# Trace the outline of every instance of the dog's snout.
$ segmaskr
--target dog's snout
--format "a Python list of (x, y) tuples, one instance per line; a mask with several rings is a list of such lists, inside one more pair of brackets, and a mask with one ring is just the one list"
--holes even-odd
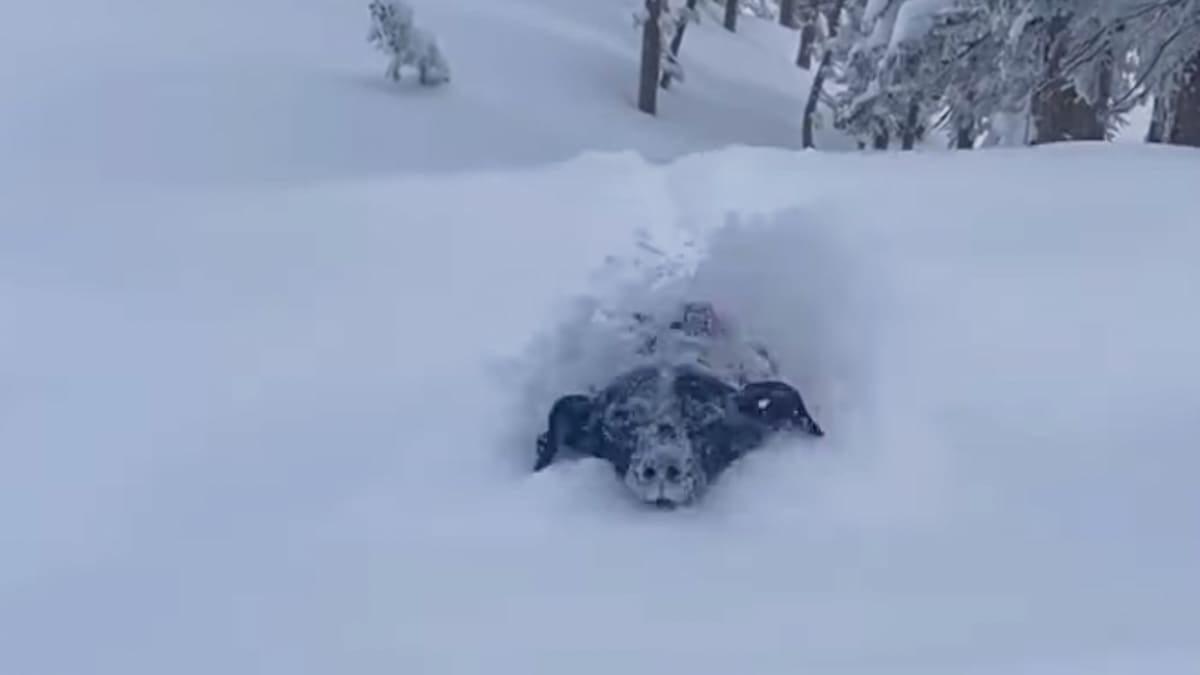
[(646, 444), (635, 454), (625, 474), (626, 485), (644, 502), (661, 505), (663, 501), (678, 505), (691, 503), (704, 487), (705, 481), (698, 459), (684, 437), (671, 442), (661, 442), (660, 433), (680, 433), (678, 425), (667, 422), (651, 428), (651, 435), (644, 437)]
[(656, 481), (674, 483), (680, 482), (684, 475), (684, 470), (677, 459), (670, 457), (656, 457), (641, 468), (640, 477), (645, 481)]

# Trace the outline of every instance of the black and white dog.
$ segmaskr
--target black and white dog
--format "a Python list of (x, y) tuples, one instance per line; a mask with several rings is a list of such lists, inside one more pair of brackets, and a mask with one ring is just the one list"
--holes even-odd
[[(824, 433), (810, 415), (798, 390), (776, 379), (749, 382), (741, 386), (720, 377), (700, 358), (694, 363), (674, 363), (662, 360), (626, 371), (593, 396), (570, 395), (559, 398), (550, 411), (547, 431), (538, 438), (535, 472), (546, 468), (565, 450), (609, 461), (622, 481), (640, 501), (664, 508), (693, 503), (728, 466), (775, 434), (792, 431), (821, 437)], [(724, 337), (711, 306), (703, 303), (687, 303), (681, 319), (669, 323), (667, 331), (690, 340), (713, 341)], [(655, 349), (661, 335), (651, 339), (650, 349)]]

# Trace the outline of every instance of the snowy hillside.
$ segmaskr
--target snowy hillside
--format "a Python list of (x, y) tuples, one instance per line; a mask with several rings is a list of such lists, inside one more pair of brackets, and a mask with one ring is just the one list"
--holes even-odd
[(13, 63), (37, 64), (0, 75), (6, 94), (0, 140), (24, 161), (3, 167), (4, 173), (45, 179), (96, 178), (178, 183), (289, 183), (536, 165), (569, 159), (582, 151), (637, 149), (656, 161), (731, 143), (797, 147), (806, 76), (792, 65), (794, 34), (753, 21), (736, 37), (726, 34), (708, 17), (689, 36), (684, 55), (689, 81), (664, 97), (660, 120), (633, 114), (639, 44), (630, 2), (507, 0), (502, 3), (418, 2), (418, 20), (436, 31), (453, 67), (457, 86), (431, 91), (411, 84), (396, 86), (382, 78), (386, 60), (365, 45), (368, 18), (365, 0), (210, 2), (164, 7), (120, 0), (79, 7), (68, 24), (36, 6), (0, 29)]
[[(1200, 662), (1199, 497), (1200, 343), (1196, 152), (1181, 149), (1090, 145), (952, 154), (867, 155), (793, 152), (805, 78), (790, 65), (792, 35), (748, 18), (736, 37), (707, 21), (692, 36), (688, 81), (667, 96), (659, 119), (632, 113), (637, 44), (626, 3), (571, 0), (418, 3), (418, 13), (444, 40), (455, 82), (433, 91), (384, 82), (381, 60), (365, 46), (365, 3), (343, 1), (159, 4), (117, 0), (78, 8), (69, 24), (42, 5), (26, 5), (0, 28), (7, 70), (0, 74), (0, 514), (0, 672), (32, 675), (518, 673), (1192, 674)], [(628, 502), (606, 466), (581, 460), (530, 476), (531, 443), (557, 385), (584, 377), (590, 365), (562, 342), (592, 304), (621, 306), (631, 291), (640, 299), (685, 293), (713, 298), (775, 351), (829, 433), (821, 442), (781, 442), (734, 468), (697, 509), (650, 513)], [(650, 284), (665, 269), (674, 283)]]

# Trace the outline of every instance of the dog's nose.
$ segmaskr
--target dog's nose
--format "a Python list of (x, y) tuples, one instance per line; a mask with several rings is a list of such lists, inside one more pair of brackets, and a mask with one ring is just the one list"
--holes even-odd
[[(667, 504), (660, 503), (663, 499), (676, 507), (691, 502), (705, 485), (698, 459), (692, 448), (686, 444), (686, 437), (682, 437), (678, 443), (658, 443), (650, 447), (643, 447), (632, 460), (624, 475), (624, 482), (640, 500), (648, 504), (661, 507)], [(658, 439), (645, 439), (652, 443)], [(678, 431), (678, 425), (670, 425)]]
[(641, 478), (647, 482), (652, 481), (659, 480), (671, 483), (678, 483), (683, 476), (683, 471), (679, 464), (674, 458), (666, 457), (660, 457), (654, 462), (644, 467), (641, 473)]

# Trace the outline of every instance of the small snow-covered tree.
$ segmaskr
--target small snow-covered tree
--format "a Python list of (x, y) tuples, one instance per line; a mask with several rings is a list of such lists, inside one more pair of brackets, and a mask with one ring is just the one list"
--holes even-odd
[(402, 0), (371, 0), (369, 7), (372, 21), (368, 40), (391, 58), (385, 74), (388, 78), (397, 81), (401, 79), (401, 70), (407, 66), (417, 69), (419, 82), (423, 85), (434, 86), (446, 83), (450, 78), (449, 65), (439, 47), (435, 36), (429, 31), (415, 25), (413, 8)]
[(633, 13), (634, 27), (642, 30), (641, 71), (639, 86), (639, 109), (650, 114), (655, 114), (657, 103), (657, 93), (649, 89), (652, 80), (663, 89), (668, 89), (675, 80), (683, 81), (685, 72), (679, 57), (687, 25), (699, 21), (699, 13), (696, 8), (699, 0), (687, 0), (682, 6), (678, 5), (673, 9), (667, 0), (643, 0), (645, 6)]
[(663, 53), (663, 70), (660, 83), (663, 89), (668, 89), (673, 79), (683, 79), (683, 70), (679, 55), (688, 23), (699, 22), (700, 16), (697, 8), (698, 0), (686, 0), (686, 4), (681, 8), (673, 12), (667, 11), (673, 33), (669, 48)]

